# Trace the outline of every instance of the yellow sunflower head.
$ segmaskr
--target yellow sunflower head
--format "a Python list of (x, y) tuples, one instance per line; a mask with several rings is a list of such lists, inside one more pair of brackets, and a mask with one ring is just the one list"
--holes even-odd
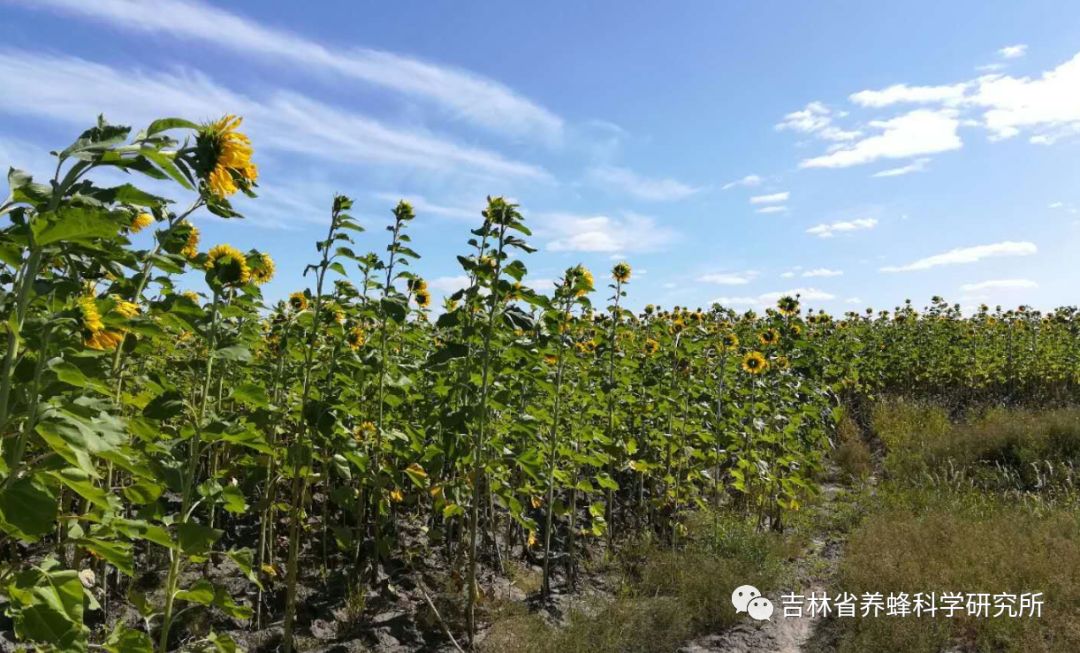
[(751, 351), (745, 355), (742, 361), (741, 366), (744, 371), (750, 374), (755, 375), (762, 373), (767, 369), (768, 363), (763, 354), (756, 351)]
[(219, 120), (203, 126), (198, 139), (198, 145), (207, 159), (206, 172), (206, 185), (211, 194), (223, 200), (240, 190), (248, 190), (258, 178), (257, 168), (252, 160), (253, 151), (249, 137), (237, 130), (242, 122), (242, 118), (227, 114)]
[(256, 253), (247, 259), (247, 263), (250, 270), (250, 279), (257, 285), (262, 285), (270, 281), (274, 276), (276, 269), (275, 261), (266, 253)]
[(308, 300), (306, 294), (303, 292), (297, 291), (290, 294), (288, 301), (289, 307), (298, 312), (306, 310), (308, 307)]
[(137, 233), (154, 223), (153, 216), (148, 213), (140, 212), (132, 220), (130, 227), (130, 231), (133, 233)]
[(620, 262), (613, 267), (612, 274), (613, 279), (620, 283), (626, 283), (630, 280), (631, 274), (631, 266), (625, 262)]
[(89, 348), (101, 351), (113, 350), (123, 341), (124, 335), (115, 331), (100, 330), (92, 333), (84, 338), (84, 344)]
[(413, 277), (408, 280), (407, 285), (409, 291), (415, 293), (428, 290), (428, 285), (426, 281), (420, 277)]
[(650, 356), (655, 354), (660, 350), (660, 345), (658, 341), (654, 339), (650, 338), (645, 341), (644, 346), (644, 350), (646, 354)]
[(228, 286), (235, 286), (247, 283), (251, 276), (246, 256), (235, 248), (227, 244), (219, 244), (210, 249), (207, 255), (206, 267), (221, 284)]
[(418, 307), (422, 309), (425, 309), (429, 307), (431, 302), (431, 297), (430, 292), (425, 289), (416, 291), (414, 297)]
[(759, 335), (759, 340), (762, 345), (768, 346), (776, 344), (779, 340), (779, 332), (773, 328), (767, 329)]
[(777, 306), (780, 312), (785, 315), (790, 316), (798, 313), (800, 305), (798, 299), (789, 295), (785, 295), (778, 300)]
[(738, 336), (733, 332), (726, 332), (721, 338), (721, 343), (723, 348), (729, 351), (732, 351), (738, 348), (739, 344)]
[(129, 319), (133, 318), (139, 314), (141, 309), (138, 304), (118, 298), (114, 298), (113, 311), (122, 316)]
[(346, 339), (349, 347), (354, 351), (358, 350), (363, 347), (366, 341), (366, 336), (364, 330), (358, 326), (350, 329), (346, 336)]
[(78, 301), (78, 308), (80, 313), (83, 331), (91, 334), (99, 332), (104, 329), (104, 325), (94, 297), (89, 295), (81, 297)]

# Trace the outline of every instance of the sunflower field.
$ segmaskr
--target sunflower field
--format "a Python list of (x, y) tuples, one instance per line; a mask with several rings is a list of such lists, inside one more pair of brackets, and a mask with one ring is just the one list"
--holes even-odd
[[(272, 258), (257, 250), (202, 242), (193, 215), (241, 218), (228, 199), (238, 192), (253, 196), (259, 172), (239, 118), (228, 116), (209, 125), (164, 118), (137, 132), (101, 120), (56, 154), (55, 176), (40, 181), (13, 167), (8, 174), (10, 194), (0, 205), (0, 309), (4, 323), (0, 410), (0, 596), (18, 642), (48, 651), (237, 651), (227, 632), (281, 623), (285, 652), (305, 625), (298, 607), (303, 580), (341, 573), (370, 586), (425, 557), (443, 560), (462, 599), (466, 638), (476, 633), (485, 583), (508, 559), (528, 557), (543, 566), (542, 595), (559, 583), (573, 587), (584, 555), (647, 532), (677, 547), (689, 513), (721, 505), (743, 512), (762, 529), (783, 529), (786, 517), (814, 494), (842, 407), (883, 393), (917, 393), (951, 402), (1066, 402), (1080, 383), (1080, 318), (1075, 311), (981, 310), (969, 317), (937, 298), (929, 307), (836, 316), (806, 310), (791, 296), (762, 313), (647, 305), (640, 313), (627, 309), (635, 275), (626, 262), (601, 275), (579, 265), (567, 269), (548, 295), (531, 290), (527, 278), (530, 230), (517, 205), (493, 196), (463, 239), (459, 263), (469, 283), (436, 309), (409, 239), (415, 211), (404, 201), (392, 209), (383, 234), (365, 235), (346, 196), (328, 198), (325, 235), (288, 300), (268, 303), (259, 290), (276, 273)], [(178, 201), (141, 190), (135, 183), (104, 187), (94, 180), (115, 175), (173, 185)], [(153, 233), (150, 248), (135, 248), (132, 234)]]

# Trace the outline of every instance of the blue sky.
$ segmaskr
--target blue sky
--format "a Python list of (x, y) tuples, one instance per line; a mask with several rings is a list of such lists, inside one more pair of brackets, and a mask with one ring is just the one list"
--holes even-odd
[(228, 113), (244, 114), (261, 172), (259, 200), (240, 203), (244, 222), (200, 217), (204, 246), (219, 242), (269, 251), (280, 268), (267, 293), (278, 298), (302, 285), (301, 270), (313, 257), (333, 192), (351, 195), (368, 230), (356, 249), (382, 251), (388, 214), (400, 196), (412, 200), (419, 214), (411, 232), (423, 258), (417, 268), (438, 292), (451, 292), (462, 280), (456, 261), (489, 193), (518, 200), (540, 250), (527, 260), (531, 279), (541, 290), (567, 266), (581, 261), (600, 272), (621, 259), (634, 265), (631, 304), (760, 307), (784, 292), (801, 291), (807, 303), (833, 311), (892, 306), (908, 298), (921, 305), (936, 293), (965, 304), (1075, 305), (1080, 223), (1080, 4), (1064, 2), (723, 2), (623, 3), (255, 2), (0, 0), (0, 163), (45, 173), (48, 150), (64, 146), (98, 114), (136, 127), (164, 114), (206, 120)]

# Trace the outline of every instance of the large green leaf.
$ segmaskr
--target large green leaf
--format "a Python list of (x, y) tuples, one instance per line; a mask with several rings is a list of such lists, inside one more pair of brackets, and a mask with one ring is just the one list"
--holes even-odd
[(25, 541), (35, 541), (52, 530), (58, 513), (57, 492), (53, 486), (44, 482), (37, 474), (16, 479), (0, 492), (0, 529), (13, 536)]
[(35, 244), (40, 247), (63, 241), (85, 241), (101, 238), (113, 238), (119, 233), (120, 223), (110, 215), (108, 211), (98, 208), (66, 206), (56, 211), (39, 214), (30, 224)]
[(61, 651), (83, 652), (87, 650), (87, 628), (83, 625), (84, 595), (82, 584), (76, 570), (60, 570), (45, 565), (20, 572), (8, 586), (9, 612), (13, 619), (16, 636), (21, 640), (47, 644)]

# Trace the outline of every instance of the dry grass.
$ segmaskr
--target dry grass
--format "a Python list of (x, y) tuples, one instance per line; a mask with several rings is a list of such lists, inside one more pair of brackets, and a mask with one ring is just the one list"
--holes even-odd
[(833, 451), (832, 455), (839, 468), (844, 480), (857, 483), (863, 481), (870, 476), (873, 470), (873, 463), (871, 450), (863, 438), (859, 428), (855, 421), (849, 416), (845, 416), (838, 423), (836, 435), (836, 446)]

